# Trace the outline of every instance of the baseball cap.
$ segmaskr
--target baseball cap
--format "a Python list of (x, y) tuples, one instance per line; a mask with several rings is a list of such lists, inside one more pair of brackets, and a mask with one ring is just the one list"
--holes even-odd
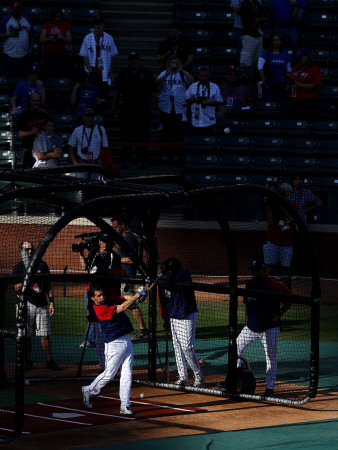
[(99, 16), (96, 16), (94, 20), (94, 24), (96, 24), (105, 23), (106, 19), (105, 21), (105, 16), (101, 15), (97, 15)]
[(28, 70), (28, 73), (33, 74), (37, 74), (38, 72), (38, 67), (35, 65), (31, 65)]
[(95, 113), (94, 109), (90, 108), (86, 108), (83, 114), (83, 115), (87, 116), (91, 115), (95, 115)]
[(230, 72), (233, 71), (238, 72), (238, 66), (236, 65), (228, 65), (226, 70), (228, 71), (226, 72)]
[(296, 54), (297, 59), (299, 59), (303, 56), (306, 56), (310, 54), (310, 49), (305, 47), (298, 49), (298, 50)]
[(138, 52), (133, 50), (134, 51), (130, 51), (128, 55), (128, 58), (131, 59), (139, 59), (139, 54)]
[(16, 1), (12, 3), (12, 11), (22, 11), (24, 8), (23, 3), (20, 1)]
[(110, 240), (110, 236), (108, 234), (104, 233), (100, 233), (98, 236), (99, 240), (101, 240), (101, 241), (106, 243)]
[(250, 269), (255, 272), (261, 270), (261, 269), (266, 267), (265, 262), (262, 260), (253, 260), (251, 264)]

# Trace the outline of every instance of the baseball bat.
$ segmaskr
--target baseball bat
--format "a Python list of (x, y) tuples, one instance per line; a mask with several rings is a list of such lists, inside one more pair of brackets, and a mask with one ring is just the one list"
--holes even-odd
[(158, 282), (162, 277), (163, 275), (163, 273), (161, 273), (149, 287), (147, 290), (150, 291)]
[(82, 351), (81, 357), (79, 363), (76, 375), (76, 377), (80, 377), (81, 375), (84, 358), (85, 350), (86, 350), (86, 346), (88, 339), (90, 329), (92, 325), (92, 322), (89, 322), (88, 325), (86, 332), (84, 344)]

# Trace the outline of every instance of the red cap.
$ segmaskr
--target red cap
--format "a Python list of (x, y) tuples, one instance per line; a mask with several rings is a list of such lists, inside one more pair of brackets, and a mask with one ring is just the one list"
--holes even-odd
[(228, 65), (227, 68), (227, 72), (234, 71), (238, 72), (238, 66), (234, 65)]
[(16, 1), (12, 3), (12, 11), (22, 11), (24, 8), (23, 3), (20, 1)]

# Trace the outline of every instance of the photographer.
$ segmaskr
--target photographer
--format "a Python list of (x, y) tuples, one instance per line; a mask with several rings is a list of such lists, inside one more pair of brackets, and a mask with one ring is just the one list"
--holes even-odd
[[(183, 122), (187, 120), (186, 117), (187, 108), (185, 98), (186, 90), (193, 81), (193, 77), (186, 71), (182, 68), (180, 60), (175, 54), (168, 58), (166, 68), (157, 78), (156, 83), (160, 86), (160, 90), (158, 107), (160, 111), (163, 128), (162, 138), (165, 143), (172, 142), (183, 142)], [(162, 150), (163, 154), (162, 159), (167, 160), (169, 156), (173, 153), (174, 159), (179, 160), (180, 156), (178, 152), (177, 146), (170, 147), (165, 145)]]
[[(104, 154), (108, 154), (108, 143), (106, 131), (104, 127), (95, 124), (95, 113), (93, 109), (88, 108), (84, 111), (83, 118), (83, 125), (81, 125), (74, 130), (68, 142), (70, 157), (74, 165), (85, 164), (103, 165), (101, 159)], [(79, 172), (75, 175), (79, 178), (94, 179), (102, 179), (100, 174), (93, 172)], [(106, 166), (113, 170), (115, 170), (112, 167)]]
[[(80, 263), (81, 269), (86, 271), (91, 274), (95, 273), (99, 275), (109, 274), (114, 275), (124, 275), (125, 271), (121, 267), (121, 257), (112, 249), (113, 243), (109, 234), (100, 233), (84, 237), (85, 242), (73, 245), (73, 251), (78, 251), (80, 255)], [(84, 340), (80, 346), (94, 347), (96, 342), (96, 348), (100, 369), (104, 370), (105, 366), (104, 353), (104, 345), (101, 331), (96, 320), (92, 320), (93, 316), (92, 303), (88, 301), (88, 292), (91, 286), (90, 282), (85, 293), (84, 298), (86, 306), (90, 330), (88, 335), (87, 342)], [(119, 282), (109, 280), (102, 282), (107, 298), (113, 297), (120, 294), (120, 290), (121, 286)], [(93, 327), (91, 326), (91, 322), (94, 322)], [(86, 251), (87, 256), (84, 255)]]
[(193, 134), (204, 135), (214, 135), (216, 131), (216, 106), (221, 105), (223, 102), (222, 94), (219, 88), (216, 84), (209, 81), (210, 75), (208, 69), (205, 67), (200, 67), (198, 74), (199, 81), (192, 84), (188, 89), (186, 93), (186, 102), (191, 105), (191, 130)]

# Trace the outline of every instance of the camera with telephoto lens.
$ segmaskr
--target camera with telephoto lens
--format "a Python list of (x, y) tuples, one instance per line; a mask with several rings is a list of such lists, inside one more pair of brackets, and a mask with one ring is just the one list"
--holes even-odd
[(207, 105), (202, 104), (203, 101), (207, 99), (207, 97), (202, 95), (203, 96), (198, 96), (198, 98), (200, 101), (202, 108), (203, 108)]
[(80, 253), (84, 251), (84, 250), (88, 250), (89, 252), (93, 250), (99, 246), (99, 233), (85, 233), (87, 234), (76, 235), (75, 238), (80, 238), (84, 240), (76, 244), (72, 244), (72, 252), (78, 252)]

